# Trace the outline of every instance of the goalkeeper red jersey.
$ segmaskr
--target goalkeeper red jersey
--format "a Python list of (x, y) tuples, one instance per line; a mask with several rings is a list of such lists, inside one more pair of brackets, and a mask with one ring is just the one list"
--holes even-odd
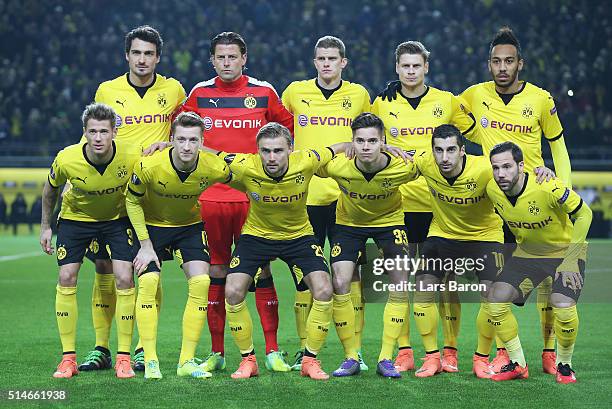
[[(196, 84), (190, 93), (184, 105), (181, 110), (195, 112), (203, 118), (205, 124), (204, 145), (210, 148), (226, 152), (247, 153), (257, 153), (256, 138), (258, 130), (264, 125), (270, 122), (277, 122), (287, 127), (293, 135), (293, 115), (285, 109), (278, 95), (270, 83), (244, 75), (238, 79), (230, 83), (224, 82), (218, 77)], [(216, 184), (202, 193), (200, 200), (223, 202), (244, 202), (248, 201), (245, 194), (223, 184)]]

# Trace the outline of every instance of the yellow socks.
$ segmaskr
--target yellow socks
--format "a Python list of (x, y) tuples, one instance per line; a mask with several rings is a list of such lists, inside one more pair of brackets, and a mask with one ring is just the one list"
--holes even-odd
[[(158, 316), (161, 308), (161, 307), (163, 295), (162, 287), (162, 283), (160, 279), (158, 282), (157, 294), (156, 292), (155, 301), (156, 307), (158, 314)], [(143, 348), (142, 341), (141, 337), (139, 336), (138, 342), (136, 347), (135, 350), (139, 350), (139, 349)]]
[(136, 293), (135, 288), (130, 288), (128, 289), (116, 289), (117, 300), (116, 303), (116, 312), (115, 317), (117, 329), (118, 343), (117, 353), (130, 353), (134, 324)]
[(229, 305), (226, 300), (225, 304), (226, 308), (226, 315), (232, 336), (242, 355), (253, 352), (254, 348), (252, 335), (253, 323), (245, 300), (238, 304), (234, 305)]
[(100, 346), (109, 349), (109, 340), (112, 322), (115, 313), (116, 305), (116, 297), (115, 280), (113, 274), (102, 274), (96, 273), (95, 275), (92, 296), (92, 316), (96, 339), (96, 346)]
[(313, 298), (313, 303), (307, 322), (307, 336), (305, 348), (310, 352), (316, 355), (319, 352), (323, 345), (327, 336), (330, 322), (332, 318), (333, 302), (331, 301), (320, 301)]
[(63, 287), (58, 284), (56, 287), (56, 316), (63, 352), (76, 352), (76, 329), (78, 314), (76, 292), (76, 287)]
[(358, 352), (361, 350), (362, 342), (362, 333), (364, 325), (365, 313), (365, 305), (363, 301), (362, 292), (361, 282), (360, 281), (356, 282), (351, 282), (350, 295), (354, 310), (355, 334), (355, 346)]
[(341, 294), (343, 295), (333, 294), (333, 318), (338, 336), (343, 346), (346, 358), (352, 358), (358, 361), (357, 351), (355, 345), (355, 313), (350, 294)]
[(438, 334), (438, 324), (439, 316), (438, 307), (435, 302), (426, 302), (428, 303), (415, 302), (413, 305), (414, 311), (415, 323), (421, 335), (426, 354), (438, 351), (437, 332)]
[(442, 299), (439, 304), (439, 314), (442, 321), (442, 325), (444, 340), (444, 346), (447, 347), (457, 348), (458, 338), (460, 326), (461, 310), (461, 304), (457, 302), (442, 302)]
[(495, 327), (497, 336), (504, 342), (510, 360), (518, 363), (521, 367), (525, 367), (525, 360), (518, 334), (518, 324), (511, 310), (511, 303), (489, 303), (489, 309), (492, 320)]
[(187, 361), (195, 357), (195, 353), (207, 315), (208, 301), (208, 291), (210, 284), (210, 277), (205, 274), (192, 277), (188, 280), (188, 297), (184, 311), (182, 327), (182, 343), (179, 361), (181, 365)]
[(384, 359), (391, 360), (394, 348), (406, 319), (406, 312), (409, 308), (408, 299), (408, 294), (397, 292), (390, 292), (389, 297), (384, 310), (383, 319), (383, 331), (381, 351), (378, 360), (379, 362)]
[(553, 312), (553, 309), (550, 303), (550, 296), (552, 289), (552, 277), (549, 277), (540, 283), (540, 284), (537, 288), (537, 300), (536, 304), (540, 317), (540, 321), (543, 340), (543, 349), (554, 350), (555, 348), (555, 333), (554, 329), (555, 323), (555, 316)]
[(575, 342), (577, 336), (579, 324), (579, 320), (576, 306), (565, 308), (560, 308), (554, 307), (553, 310), (555, 318), (554, 328), (557, 339), (557, 366), (559, 363), (568, 364), (571, 368), (571, 363)]
[(136, 302), (136, 311), (137, 325), (145, 355), (145, 361), (154, 360), (158, 360), (156, 352), (156, 345), (158, 318), (158, 311), (156, 307), (156, 295), (160, 278), (159, 274), (147, 272), (142, 275), (138, 278), (139, 285), (138, 294)]
[(489, 355), (495, 334), (495, 329), (491, 321), (491, 317), (489, 309), (489, 304), (485, 300), (481, 300), (480, 308), (478, 314), (476, 323), (477, 325), (478, 338), (476, 352), (481, 355)]
[(312, 305), (312, 295), (309, 289), (305, 291), (296, 291), (295, 295), (294, 308), (296, 327), (297, 333), (300, 339), (300, 348), (303, 349), (305, 345), (306, 341), (307, 333), (307, 322), (308, 318)]

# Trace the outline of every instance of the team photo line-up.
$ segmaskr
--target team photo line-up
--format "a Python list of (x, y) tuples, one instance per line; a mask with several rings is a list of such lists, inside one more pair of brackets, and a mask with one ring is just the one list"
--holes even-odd
[[(113, 316), (117, 327), (116, 377), (129, 379), (142, 370), (146, 379), (162, 379), (156, 348), (158, 319), (163, 293), (160, 277), (162, 262), (176, 258), (185, 274), (188, 290), (177, 375), (204, 379), (225, 368), (225, 321), (243, 358), (231, 378), (257, 377), (259, 370), (253, 343), (253, 324), (245, 297), (252, 290), (265, 339), (265, 368), (277, 372), (300, 371), (301, 375), (319, 380), (329, 379), (317, 357), (333, 321), (346, 356), (332, 376), (352, 376), (369, 369), (361, 354), (364, 308), (360, 271), (367, 239), (372, 239), (385, 258), (482, 260), (474, 271), (482, 289), (472, 370), (476, 377), (501, 381), (529, 377), (511, 304), (521, 305), (535, 288), (543, 338), (542, 369), (561, 383), (577, 382), (571, 361), (579, 323), (576, 304), (585, 279), (586, 237), (592, 218), (591, 210), (571, 188), (571, 167), (557, 110), (549, 92), (518, 78), (524, 63), (519, 42), (510, 28), (502, 27), (490, 41), (488, 67), (493, 80), (473, 85), (457, 96), (425, 84), (430, 52), (418, 41), (401, 42), (394, 53), (397, 76), (372, 102), (366, 88), (341, 78), (348, 61), (343, 41), (330, 35), (320, 38), (313, 47), (316, 78), (291, 83), (280, 97), (269, 83), (243, 74), (247, 60), (247, 44), (237, 32), (221, 32), (210, 43), (210, 60), (218, 76), (197, 84), (187, 96), (180, 82), (156, 73), (164, 45), (160, 34), (148, 25), (129, 31), (124, 41), (128, 72), (101, 84), (82, 115), (83, 138), (57, 153), (44, 186), (40, 243), (46, 254), (56, 253), (59, 275), (56, 293), (56, 316), (64, 355), (53, 376), (66, 379), (80, 372), (113, 368), (109, 342)], [(415, 369), (409, 319), (412, 314), (425, 349), (424, 364), (414, 372), (417, 378), (459, 371), (457, 349), (461, 307), (458, 298), (437, 301), (437, 289), (454, 279), (455, 270), (435, 266), (416, 270), (414, 292), (407, 287), (410, 273), (404, 268), (385, 268), (389, 283), (384, 311), (382, 342), (375, 372), (390, 379)], [(296, 287), (294, 311), (300, 345), (292, 365), (278, 346), (278, 300), (269, 265), (276, 257), (287, 263)], [(85, 255), (96, 265), (91, 308), (96, 345), (78, 365), (76, 356), (77, 276)], [(206, 321), (211, 335), (211, 352), (202, 362), (194, 356)], [(541, 136), (549, 142), (556, 173), (543, 166)], [(52, 215), (63, 186), (55, 247), (52, 243)], [(466, 139), (482, 147), (483, 157), (466, 154)], [(139, 342), (131, 355), (134, 320), (138, 326)], [(444, 334), (441, 352), (437, 338), (439, 323)], [(330, 247), (329, 260), (323, 252), (327, 240)], [(497, 355), (488, 359), (494, 343)], [(413, 292), (411, 313), (408, 292)]]

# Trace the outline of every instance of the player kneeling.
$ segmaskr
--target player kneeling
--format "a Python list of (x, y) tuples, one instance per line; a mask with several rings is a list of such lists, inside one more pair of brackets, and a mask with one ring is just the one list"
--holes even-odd
[(523, 172), (524, 163), (521, 149), (512, 142), (504, 142), (494, 147), (489, 154), (495, 178), (487, 184), (487, 193), (501, 217), (506, 221), (517, 240), (517, 247), (512, 256), (507, 262), (490, 291), (490, 306), (491, 322), (496, 334), (505, 344), (510, 360), (492, 380), (499, 381), (528, 378), (528, 369), (518, 335), (518, 324), (511, 310), (511, 303), (528, 295), (523, 292), (524, 284), (531, 282), (533, 288), (549, 277), (553, 279), (551, 299), (554, 316), (554, 328), (557, 339), (556, 379), (558, 383), (575, 383), (576, 379), (571, 363), (579, 323), (576, 305), (583, 285), (587, 243), (586, 238), (592, 218), (592, 212), (579, 195), (556, 179), (538, 185), (533, 176)]
[(183, 316), (182, 343), (176, 375), (203, 378), (211, 377), (210, 373), (202, 369), (195, 361), (195, 353), (206, 318), (210, 280), (209, 275), (209, 257), (206, 236), (200, 218), (197, 199), (202, 191), (213, 184), (228, 182), (232, 175), (224, 161), (211, 153), (200, 151), (204, 126), (203, 120), (194, 113), (181, 113), (171, 126), (172, 148), (144, 158), (134, 167), (134, 173), (128, 186), (127, 201), (127, 211), (141, 245), (140, 249), (134, 261), (134, 268), (138, 275), (139, 289), (136, 305), (137, 325), (144, 349), (146, 379), (162, 379), (156, 349), (158, 313), (155, 302), (161, 270), (161, 262), (168, 249), (177, 255), (188, 282), (188, 297)]
[(92, 239), (97, 238), (110, 247), (117, 296), (115, 313), (118, 337), (118, 350), (115, 368), (117, 377), (130, 378), (135, 376), (130, 364), (130, 350), (134, 319), (135, 290), (133, 276), (132, 262), (135, 252), (132, 228), (126, 214), (125, 199), (125, 186), (129, 179), (131, 170), (139, 157), (138, 151), (113, 140), (117, 132), (115, 120), (116, 115), (112, 108), (103, 104), (90, 104), (83, 113), (82, 118), (86, 143), (72, 145), (60, 151), (54, 161), (43, 190), (43, 205), (41, 223), (40, 243), (45, 253), (52, 254), (50, 219), (58, 197), (59, 189), (63, 184), (69, 182), (70, 186), (64, 195), (59, 218), (56, 244), (59, 275), (56, 296), (56, 315), (63, 351), (62, 360), (53, 376), (57, 378), (68, 378), (78, 374), (76, 359), (76, 328), (78, 312), (76, 292), (77, 278), (86, 249)]

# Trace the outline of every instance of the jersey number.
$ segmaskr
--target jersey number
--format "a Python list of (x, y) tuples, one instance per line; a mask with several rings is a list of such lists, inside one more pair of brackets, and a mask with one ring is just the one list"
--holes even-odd
[(132, 246), (133, 244), (133, 233), (132, 229), (128, 228), (126, 231), (128, 238), (127, 243), (128, 241), (128, 245)]
[(395, 244), (408, 244), (408, 241), (406, 233), (404, 230), (397, 229), (393, 229), (393, 233), (395, 237)]

